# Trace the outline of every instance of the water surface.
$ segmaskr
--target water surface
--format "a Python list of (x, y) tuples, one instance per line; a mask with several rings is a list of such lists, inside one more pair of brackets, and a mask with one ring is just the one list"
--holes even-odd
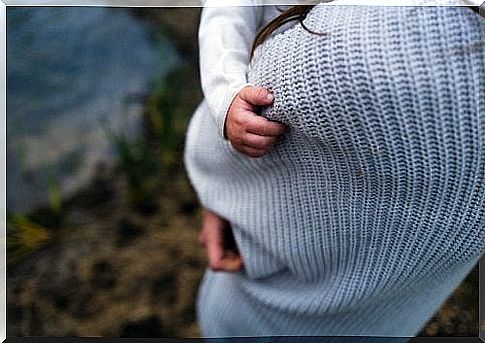
[(93, 7), (7, 7), (7, 207), (9, 211), (24, 212), (46, 202), (48, 178), (53, 178), (59, 181), (66, 196), (74, 192), (88, 180), (97, 161), (112, 159), (113, 151), (105, 135), (100, 123), (104, 123), (116, 131), (122, 131), (132, 136), (137, 134), (142, 104), (126, 101), (134, 95), (147, 94), (155, 78), (164, 75), (178, 63), (179, 59), (173, 45), (146, 23), (132, 16), (128, 9)]

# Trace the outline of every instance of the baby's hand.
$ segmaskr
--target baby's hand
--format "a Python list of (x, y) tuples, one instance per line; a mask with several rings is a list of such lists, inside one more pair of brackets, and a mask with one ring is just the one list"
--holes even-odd
[(235, 272), (240, 271), (243, 267), (243, 261), (236, 244), (230, 223), (226, 220), (215, 213), (204, 208), (201, 232), (199, 236), (199, 241), (206, 249), (209, 265), (212, 270), (217, 271)]
[(257, 114), (257, 110), (258, 106), (267, 106), (272, 104), (274, 99), (273, 95), (264, 88), (247, 86), (240, 91), (233, 101), (229, 109), (226, 120), (226, 134), (233, 147), (240, 152), (251, 157), (260, 157), (266, 154), (277, 140), (278, 136), (285, 132), (286, 126), (282, 124), (271, 121)]

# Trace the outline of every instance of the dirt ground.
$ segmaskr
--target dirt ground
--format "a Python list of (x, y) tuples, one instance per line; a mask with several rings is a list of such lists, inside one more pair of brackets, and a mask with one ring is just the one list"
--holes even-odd
[(195, 321), (194, 300), (205, 262), (203, 251), (196, 240), (199, 223), (197, 202), (183, 174), (174, 176), (162, 192), (157, 204), (158, 210), (150, 215), (134, 212), (125, 202), (123, 179), (116, 176), (115, 171), (106, 171), (96, 182), (112, 189), (111, 196), (92, 204), (93, 190), (88, 190), (71, 200), (71, 208), (62, 234), (49, 246), (35, 253), (8, 270), (8, 336), (89, 336), (122, 337), (198, 336), (199, 332)]

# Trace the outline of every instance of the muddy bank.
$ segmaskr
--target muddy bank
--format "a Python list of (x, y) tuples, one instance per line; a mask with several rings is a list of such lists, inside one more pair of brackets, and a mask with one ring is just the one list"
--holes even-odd
[(117, 170), (104, 170), (99, 173), (96, 182), (110, 186), (112, 196), (92, 202), (94, 190), (88, 188), (71, 200), (61, 232), (51, 244), (8, 269), (8, 336), (86, 336), (131, 337), (198, 336), (198, 330), (194, 315), (194, 299), (205, 262), (203, 252), (197, 241), (197, 232), (199, 224), (197, 202), (183, 173), (171, 176), (171, 181), (159, 185), (160, 196), (155, 202), (156, 211), (150, 214), (134, 211), (126, 201), (126, 185)]

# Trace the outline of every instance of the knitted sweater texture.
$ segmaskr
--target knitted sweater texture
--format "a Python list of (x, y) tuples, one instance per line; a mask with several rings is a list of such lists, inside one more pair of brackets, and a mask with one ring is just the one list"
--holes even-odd
[(249, 82), (269, 88), (275, 95), (275, 105), (262, 111), (264, 116), (288, 125), (288, 131), (267, 155), (256, 159), (243, 156), (221, 137), (205, 103), (201, 104), (191, 121), (186, 142), (185, 161), (190, 178), (202, 204), (230, 221), (245, 264), (242, 273), (206, 273), (198, 297), (198, 314), (204, 336), (277, 335), (369, 335), (414, 336), (472, 268), (485, 248), (485, 133), (485, 121), (480, 102), (485, 98), (485, 23), (478, 15), (463, 7), (382, 7), (317, 5), (304, 20), (308, 28), (323, 35), (309, 33), (299, 24), (268, 39), (247, 71)]

